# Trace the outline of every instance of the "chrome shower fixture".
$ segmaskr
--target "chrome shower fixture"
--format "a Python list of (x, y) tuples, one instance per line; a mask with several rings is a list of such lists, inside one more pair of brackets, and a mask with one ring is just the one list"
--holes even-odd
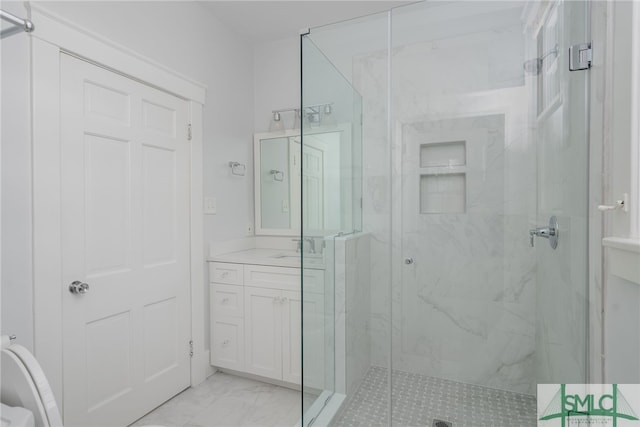
[(281, 120), (280, 113), (281, 112), (275, 111), (277, 112), (273, 112), (273, 121), (277, 121), (276, 122)]
[(540, 57), (529, 60), (524, 62), (523, 68), (526, 73), (530, 75), (539, 75), (542, 69), (542, 65), (544, 60), (551, 55), (554, 55), (554, 58), (558, 56), (559, 50), (558, 44), (556, 45), (553, 50), (547, 52)]

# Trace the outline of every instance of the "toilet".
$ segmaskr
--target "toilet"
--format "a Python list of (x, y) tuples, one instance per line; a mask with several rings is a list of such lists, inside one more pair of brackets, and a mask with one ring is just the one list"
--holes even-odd
[(1, 369), (2, 376), (0, 396), (2, 401), (1, 415), (2, 427), (62, 427), (62, 419), (52, 391), (44, 373), (33, 355), (25, 348), (17, 344), (11, 344), (9, 337), (2, 336)]

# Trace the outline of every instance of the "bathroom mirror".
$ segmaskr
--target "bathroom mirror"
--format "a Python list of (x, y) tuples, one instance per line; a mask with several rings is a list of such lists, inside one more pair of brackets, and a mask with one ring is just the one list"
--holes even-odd
[[(301, 150), (301, 138), (300, 129), (259, 134), (254, 135), (255, 217), (255, 229), (257, 235), (300, 235), (301, 214), (304, 214), (305, 230), (313, 230), (314, 234), (322, 235), (353, 230), (353, 203), (356, 196), (359, 208), (360, 192), (356, 189), (361, 183), (352, 166), (353, 151), (351, 141), (351, 126), (346, 124), (337, 126), (313, 128), (304, 132), (304, 150)], [(304, 208), (301, 213), (301, 191), (304, 191)], [(304, 176), (300, 177), (301, 163)]]

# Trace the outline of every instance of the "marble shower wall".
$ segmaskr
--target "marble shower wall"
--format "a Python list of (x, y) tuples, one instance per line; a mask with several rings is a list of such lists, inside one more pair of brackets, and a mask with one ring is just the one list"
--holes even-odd
[(335, 238), (335, 334), (336, 351), (335, 358), (336, 392), (350, 396), (356, 391), (371, 365), (370, 354), (371, 345), (369, 328), (370, 316), (370, 286), (371, 280), (370, 237), (369, 233), (357, 233)]
[[(403, 40), (392, 50), (392, 145), (387, 142), (387, 51), (379, 51), (355, 56), (353, 64), (353, 84), (363, 97), (364, 183), (364, 229), (371, 233), (371, 364), (388, 366), (390, 333), (392, 337), (392, 364), (396, 369), (523, 393), (535, 393), (534, 353), (535, 347), (535, 252), (528, 244), (528, 230), (535, 222), (535, 152), (527, 122), (527, 82), (522, 69), (524, 40), (518, 14), (507, 7), (491, 16), (497, 23), (492, 27), (430, 40)], [(465, 175), (465, 212), (421, 213), (419, 177), (427, 173), (442, 177), (453, 170)], [(420, 146), (428, 143), (465, 141), (466, 165), (457, 168), (425, 169), (420, 165)], [(394, 28), (403, 28), (403, 14), (394, 15)], [(406, 256), (416, 260), (412, 265), (403, 264)]]

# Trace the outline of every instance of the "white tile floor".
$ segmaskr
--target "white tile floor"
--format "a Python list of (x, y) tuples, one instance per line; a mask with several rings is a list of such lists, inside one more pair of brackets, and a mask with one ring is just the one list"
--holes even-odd
[[(167, 427), (236, 427), (247, 426), (292, 427), (299, 421), (301, 407), (300, 392), (285, 388), (224, 373), (218, 372), (210, 377), (201, 385), (186, 390), (136, 422), (131, 426), (159, 425)], [(405, 427), (425, 426), (431, 427), (434, 418), (453, 422), (453, 427), (498, 427), (535, 426), (535, 397), (501, 391), (398, 371), (394, 371), (394, 426)], [(387, 422), (386, 407), (386, 369), (372, 367), (358, 390), (335, 424), (339, 427), (368, 427), (385, 426)], [(308, 395), (306, 406), (313, 401), (314, 396)]]
[(196, 387), (188, 389), (167, 402), (136, 422), (131, 426), (158, 425), (169, 427), (219, 427), (264, 426), (283, 427), (294, 426), (299, 420), (301, 408), (300, 392), (293, 390), (220, 372), (218, 372)]
[[(451, 422), (453, 427), (530, 427), (536, 425), (536, 400), (533, 396), (498, 390), (399, 371), (393, 371), (393, 427), (432, 427), (435, 419)], [(336, 427), (379, 427), (386, 426), (388, 422), (387, 409), (387, 369), (372, 366), (369, 370), (360, 387), (343, 411), (336, 423)]]

